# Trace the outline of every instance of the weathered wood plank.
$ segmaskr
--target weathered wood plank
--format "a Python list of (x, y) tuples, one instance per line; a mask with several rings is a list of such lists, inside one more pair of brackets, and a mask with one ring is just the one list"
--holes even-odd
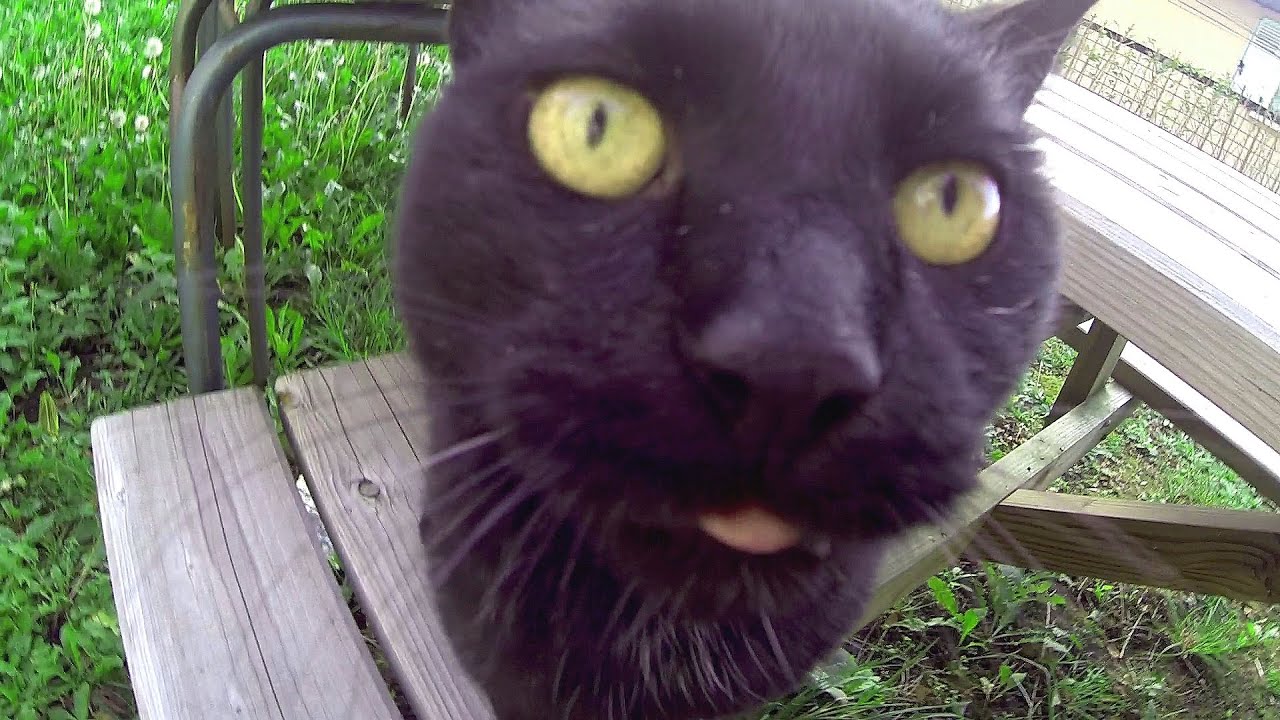
[(464, 675), (446, 638), (426, 582), (426, 560), (417, 528), (424, 501), (422, 483), (426, 414), (420, 376), (398, 354), (358, 363), (312, 370), (280, 379), (276, 384), (286, 428), (322, 518), (392, 667), (419, 720), (489, 720), (493, 715), (487, 703)]
[[(1214, 455), (1267, 498), (1280, 505), (1280, 453), (1269, 447), (1256, 436), (1199, 393), (1134, 345), (1127, 345), (1113, 371), (1114, 379), (1150, 407), (1172, 421), (1190, 437)], [(1078, 349), (1084, 346), (1085, 332), (1080, 326), (1061, 331), (1059, 337), (1068, 344)]]
[(1198, 191), (1217, 199), (1226, 207), (1263, 229), (1275, 228), (1280, 222), (1280, 196), (1248, 177), (1180, 139), (1171, 133), (1120, 107), (1095, 93), (1060, 77), (1050, 76), (1037, 96), (1038, 103), (1056, 111), (1124, 145), (1134, 147), (1136, 152), (1161, 171), (1176, 176)]
[(1105, 324), (1093, 323), (1092, 328), (1082, 343), (1071, 369), (1046, 417), (1046, 425), (1057, 420), (1071, 408), (1078, 405), (1108, 382), (1124, 348), (1128, 341)]
[(142, 718), (366, 718), (391, 720), (401, 718), (342, 598), (327, 561), (307, 523), (271, 419), (259, 391), (244, 389), (182, 399), (96, 420), (92, 427), (93, 456), (111, 579), (133, 686)]
[(1272, 513), (1113, 500), (1019, 489), (996, 507), (967, 552), (980, 558), (1028, 568), (1252, 601), (1280, 603), (1280, 515)]
[(1065, 240), (1064, 293), (1174, 372), (1272, 447), (1280, 447), (1280, 427), (1273, 419), (1280, 416), (1280, 282), (1250, 260), (1221, 245), (1163, 206), (1070, 153), (1062, 152), (1050, 162), (1063, 210)]
[(1139, 401), (1114, 383), (1105, 386), (1083, 403), (980, 473), (978, 486), (963, 498), (950, 518), (936, 524), (915, 529), (892, 545), (880, 572), (879, 585), (861, 624), (865, 624), (894, 605), (900, 598), (923, 583), (932, 575), (952, 565), (977, 532), (979, 524), (993, 508), (1017, 489), (1045, 487), (1073, 465), (1138, 407)]
[(1193, 188), (1187, 173), (1175, 174), (1164, 172), (1138, 152), (1155, 153), (1150, 146), (1126, 144), (1114, 138), (1104, 137), (1087, 126), (1081, 112), (1056, 111), (1043, 104), (1036, 104), (1027, 112), (1027, 119), (1058, 143), (1163, 205), (1221, 243), (1257, 261), (1274, 276), (1280, 276), (1280, 239), (1275, 228), (1265, 223), (1266, 214), (1240, 208), (1250, 215), (1263, 215), (1256, 223), (1224, 204), (1231, 196), (1220, 187)]

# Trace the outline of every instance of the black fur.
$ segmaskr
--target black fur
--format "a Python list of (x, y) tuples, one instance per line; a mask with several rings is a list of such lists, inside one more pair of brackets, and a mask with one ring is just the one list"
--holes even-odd
[[(480, 437), (430, 468), (423, 531), (433, 569), (432, 583), (454, 645), (503, 720), (690, 720), (741, 712), (792, 689), (852, 630), (872, 590), (884, 539), (910, 525), (940, 517), (975, 479), (986, 422), (1016, 384), (1052, 319), (1059, 260), (1054, 212), (1022, 114), (1067, 32), (1092, 1), (1033, 0), (1008, 9), (954, 17), (928, 0), (456, 0), (451, 27), (457, 72), (420, 130), (399, 212), (395, 267), (398, 299), (414, 353), (427, 374), (431, 445), (440, 452)], [(655, 185), (627, 201), (605, 202), (577, 196), (545, 176), (529, 152), (525, 124), (533, 90), (553, 78), (581, 71), (611, 77), (638, 89), (658, 107), (671, 131), (673, 161)], [(1001, 186), (1003, 214), (996, 243), (977, 260), (955, 267), (926, 266), (905, 250), (897, 237), (890, 204), (895, 184), (922, 163), (963, 159), (984, 165)], [(751, 499), (804, 528), (803, 546), (771, 556), (745, 556), (711, 541), (696, 526), (698, 512)]]

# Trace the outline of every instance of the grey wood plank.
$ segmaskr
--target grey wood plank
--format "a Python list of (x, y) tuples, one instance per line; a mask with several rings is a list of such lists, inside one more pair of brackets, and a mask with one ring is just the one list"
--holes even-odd
[[(1059, 207), (1072, 218), (1074, 228), (1087, 231), (1093, 239), (1111, 246), (1110, 252), (1136, 256), (1140, 262), (1157, 253), (1176, 265), (1179, 274), (1199, 277), (1201, 285), (1230, 296), (1233, 303), (1280, 334), (1280, 278), (1269, 268), (1227, 244), (1197, 222), (1176, 211), (1129, 182), (1075, 152), (1053, 137), (1038, 142), (1046, 157), (1045, 169), (1058, 191)], [(1107, 255), (1085, 250), (1069, 227), (1066, 239), (1069, 262), (1101, 264)], [(1165, 298), (1158, 294), (1136, 294), (1131, 290), (1126, 292), (1148, 312), (1160, 312)], [(1094, 310), (1072, 294), (1069, 287), (1062, 291), (1087, 309)], [(1122, 333), (1141, 346), (1140, 337)], [(1153, 266), (1144, 272), (1149, 275), (1160, 270)], [(1068, 266), (1067, 280), (1074, 280)]]
[(331, 570), (305, 520), (305, 514), (260, 390), (243, 389), (181, 399), (95, 420), (92, 430), (93, 455), (110, 572), (133, 686), (143, 718), (312, 718), (393, 720), (401, 718), (343, 600)]
[(967, 553), (978, 558), (1040, 570), (1273, 604), (1280, 601), (1280, 516), (1274, 513), (1097, 498), (1019, 489), (995, 508)]
[[(1098, 187), (1087, 189), (1090, 178), (1086, 172), (1065, 184), (1071, 189), (1059, 194), (1064, 216), (1065, 246), (1063, 293), (1120, 333), (1243, 425), (1271, 448), (1280, 448), (1280, 444), (1280, 361), (1280, 282), (1219, 245), (1220, 258), (1205, 254), (1196, 260), (1195, 244), (1203, 239), (1188, 231), (1176, 236), (1166, 243), (1147, 232), (1139, 236), (1147, 207), (1134, 201), (1134, 207), (1123, 204), (1132, 198), (1098, 180)], [(1192, 251), (1185, 264), (1168, 253), (1186, 254)]]
[(1129, 342), (1106, 325), (1095, 323), (1079, 349), (1070, 371), (1046, 417), (1046, 425), (1054, 422), (1072, 408), (1084, 401), (1108, 382), (1124, 348)]
[(493, 717), (489, 705), (464, 674), (446, 638), (426, 581), (426, 558), (417, 530), (423, 504), (422, 471), (425, 409), (418, 375), (399, 356), (393, 355), (363, 362), (309, 371), (281, 378), (276, 384), (286, 428), (328, 532), (402, 688), (419, 720), (488, 720)]
[(1091, 397), (980, 473), (978, 486), (962, 497), (951, 516), (910, 531), (891, 545), (879, 573), (878, 587), (860, 624), (864, 625), (893, 606), (904, 595), (927, 581), (930, 576), (952, 565), (977, 534), (983, 521), (995, 507), (1016, 490), (1024, 488), (1037, 489), (1045, 487), (1071, 467), (1139, 406), (1139, 401), (1114, 382), (1104, 386)]
[(1125, 144), (1120, 139), (1107, 138), (1085, 125), (1080, 112), (1055, 111), (1042, 104), (1036, 104), (1027, 112), (1028, 120), (1057, 143), (1086, 159), (1166, 207), (1220, 242), (1254, 260), (1272, 274), (1280, 277), (1280, 221), (1269, 217), (1256, 203), (1237, 203), (1235, 209), (1229, 204), (1234, 196), (1221, 188), (1198, 183), (1199, 188), (1192, 186), (1198, 174), (1192, 171), (1175, 174), (1160, 169), (1151, 157), (1157, 152), (1149, 146), (1141, 144)]
[(1091, 91), (1061, 77), (1049, 76), (1037, 97), (1038, 103), (1070, 117), (1074, 120), (1124, 144), (1139, 148), (1138, 153), (1164, 172), (1177, 176), (1199, 190), (1217, 198), (1236, 213), (1250, 217), (1261, 228), (1271, 227), (1280, 220), (1280, 196), (1256, 181), (1150, 122)]

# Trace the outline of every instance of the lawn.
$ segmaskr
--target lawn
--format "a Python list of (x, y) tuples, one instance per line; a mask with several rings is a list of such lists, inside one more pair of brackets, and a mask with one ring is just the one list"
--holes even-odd
[[(184, 393), (170, 238), (166, 168), (168, 39), (176, 4), (169, 0), (5, 1), (0, 12), (0, 246), (0, 719), (135, 718), (98, 521), (87, 432), (92, 417)], [(836, 718), (1280, 718), (1280, 612), (1270, 608), (994, 566), (965, 564), (939, 576), (850, 641), (847, 656), (817, 674), (806, 691), (768, 710), (769, 720)], [(265, 179), (272, 341), (277, 373), (392, 351), (404, 346), (386, 279), (385, 228), (407, 152), (395, 96), (405, 57), (401, 49), (331, 44), (289, 47), (269, 55)], [(1222, 465), (1155, 414), (1143, 410), (1097, 448), (1060, 486), (1105, 495), (1252, 508), (1266, 504)], [(990, 434), (995, 455), (1034, 433), (1073, 356), (1062, 343), (1050, 342)], [(238, 287), (244, 256), (239, 246), (222, 255), (228, 300), (222, 309), (228, 375), (240, 384), (249, 378), (247, 328)], [(438, 52), (420, 70), (423, 112), (447, 67)]]

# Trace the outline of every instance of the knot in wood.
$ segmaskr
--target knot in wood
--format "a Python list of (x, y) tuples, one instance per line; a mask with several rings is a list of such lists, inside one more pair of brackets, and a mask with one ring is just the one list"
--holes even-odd
[(357, 483), (357, 490), (360, 495), (366, 498), (373, 499), (379, 496), (381, 491), (379, 485), (372, 481), (366, 478), (360, 478)]

